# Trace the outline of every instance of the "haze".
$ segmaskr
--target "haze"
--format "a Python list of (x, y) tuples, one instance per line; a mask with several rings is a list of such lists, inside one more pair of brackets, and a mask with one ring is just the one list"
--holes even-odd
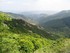
[(19, 12), (26, 11), (49, 11), (47, 10), (55, 11), (68, 10), (70, 9), (70, 0), (0, 0), (0, 11), (12, 11), (10, 12), (15, 11), (21, 11)]

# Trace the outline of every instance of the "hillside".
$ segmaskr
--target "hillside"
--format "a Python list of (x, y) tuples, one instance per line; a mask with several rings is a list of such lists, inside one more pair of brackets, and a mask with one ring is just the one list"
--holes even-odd
[(8, 14), (1, 12), (0, 13), (0, 53), (65, 53), (63, 52), (68, 53), (70, 52), (69, 48), (70, 50), (70, 39), (65, 37), (66, 38), (62, 37), (58, 39), (55, 38), (51, 35), (53, 34), (50, 34), (45, 31), (39, 26), (33, 25), (29, 23), (28, 23), (25, 21), (21, 19), (16, 19), (10, 18), (12, 17)]
[(29, 20), (36, 24), (40, 24), (38, 23), (42, 22), (43, 18), (44, 20), (46, 16), (47, 17), (56, 13), (56, 11), (27, 11), (29, 12), (25, 12), (17, 13), (25, 16), (30, 19), (32, 20)]
[[(70, 32), (69, 34), (70, 30), (70, 17), (64, 17), (66, 18), (52, 20), (47, 22), (42, 25), (46, 30), (51, 32), (52, 33), (59, 34), (60, 37), (66, 37), (70, 37)], [(62, 35), (63, 36), (61, 36), (61, 35)]]
[(70, 10), (64, 10), (62, 11), (61, 11), (57, 13), (43, 18), (39, 23), (42, 24), (49, 21), (57, 19), (61, 19), (67, 17), (69, 17), (70, 15)]
[(27, 22), (32, 23), (30, 24), (34, 24), (34, 23), (33, 19), (29, 17), (22, 14), (17, 13), (5, 12), (3, 12), (11, 16), (11, 18), (17, 19), (21, 19), (26, 21)]
[[(14, 52), (18, 53), (22, 53), (20, 52), (25, 53), (31, 53), (40, 48), (45, 46), (47, 44), (46, 41), (49, 41), (49, 40), (44, 39), (48, 37), (47, 36), (48, 34), (42, 30), (37, 27), (38, 26), (32, 25), (28, 23), (23, 20), (19, 19), (13, 19), (9, 17), (11, 16), (2, 12), (0, 14), (0, 37), (1, 41), (0, 44), (1, 42), (0, 46), (0, 50), (1, 48), (0, 53), (16, 53)], [(49, 42), (47, 43), (49, 44), (51, 44)], [(43, 38), (44, 36), (45, 38)], [(45, 36), (44, 35), (45, 33)], [(13, 50), (14, 49), (16, 50)]]

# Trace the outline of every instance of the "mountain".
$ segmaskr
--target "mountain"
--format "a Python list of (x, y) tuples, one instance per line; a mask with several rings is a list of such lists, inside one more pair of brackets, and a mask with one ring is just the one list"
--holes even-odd
[(43, 17), (49, 16), (46, 14), (27, 14), (29, 15), (24, 15), (27, 17), (32, 20), (35, 24), (38, 24), (41, 19), (42, 21)]
[(52, 33), (59, 34), (60, 38), (62, 34), (62, 37), (70, 37), (70, 32), (69, 34), (70, 30), (70, 17), (65, 17), (61, 19), (57, 19), (46, 22), (43, 24), (42, 25), (47, 31), (51, 31)]
[(35, 14), (44, 14), (51, 15), (56, 13), (56, 11), (29, 11), (25, 12), (18, 12), (19, 15), (19, 13), (24, 15)]
[(48, 17), (48, 16), (56, 13), (53, 11), (31, 11), (29, 12), (20, 12), (22, 13), (19, 12), (17, 13), (5, 12), (6, 13), (10, 15), (11, 15), (12, 18), (21, 19), (22, 19), (30, 23), (36, 25), (37, 23), (38, 25), (40, 21), (46, 17)]
[(43, 18), (56, 13), (55, 11), (28, 11), (30, 12), (25, 12), (17, 13), (23, 15), (29, 18), (30, 20), (31, 18), (30, 22), (32, 19), (33, 23), (38, 24), (39, 24), (39, 20), (40, 21), (43, 19), (45, 19)]
[(26, 16), (28, 19), (32, 19), (29, 21), (31, 21), (36, 24), (38, 24), (38, 21), (42, 19), (44, 17), (49, 16), (45, 13), (39, 12), (24, 12), (19, 14)]
[(46, 17), (43, 19), (42, 18), (42, 22), (40, 21), (42, 23), (44, 23), (52, 20), (59, 19), (63, 18), (68, 17), (70, 16), (70, 10), (64, 10), (62, 11), (57, 13)]
[(4, 12), (7, 14), (11, 15), (12, 18), (19, 19), (25, 19), (27, 18), (23, 15), (18, 14), (9, 12)]
[[(43, 30), (39, 27), (35, 25), (33, 25), (29, 23), (28, 23), (25, 21), (21, 19), (15, 19), (11, 18), (11, 15), (9, 14), (3, 13), (5, 12), (0, 12), (0, 53), (16, 53), (14, 52), (19, 53), (32, 53), (38, 49), (44, 47), (46, 46), (44, 45), (50, 44), (48, 41), (52, 41), (47, 39), (51, 37), (50, 34), (49, 34)], [(47, 41), (47, 44), (46, 42)]]
[(43, 30), (43, 28), (39, 26), (33, 25), (25, 21), (26, 20), (11, 18), (13, 17), (9, 14), (2, 12), (0, 12), (0, 53), (69, 53), (70, 51), (70, 39), (66, 37), (64, 38), (65, 37), (55, 38), (57, 37), (57, 33), (56, 35), (54, 34), (47, 33), (47, 31)]
[(32, 19), (28, 17), (21, 14), (8, 12), (3, 12), (11, 16), (11, 18), (18, 19), (20, 19), (25, 20), (25, 21), (35, 25), (35, 24), (32, 20)]

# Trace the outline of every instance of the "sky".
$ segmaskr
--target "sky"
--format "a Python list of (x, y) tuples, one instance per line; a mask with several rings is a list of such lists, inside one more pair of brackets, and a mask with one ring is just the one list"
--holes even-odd
[(0, 11), (22, 11), (20, 12), (25, 11), (49, 11), (47, 10), (55, 11), (66, 10), (70, 10), (70, 0), (0, 0)]

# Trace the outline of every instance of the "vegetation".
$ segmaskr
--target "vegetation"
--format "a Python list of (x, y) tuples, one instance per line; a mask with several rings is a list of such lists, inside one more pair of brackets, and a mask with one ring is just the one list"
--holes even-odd
[(34, 25), (32, 25), (20, 19), (13, 19), (10, 17), (11, 16), (2, 12), (0, 12), (0, 53), (70, 53), (69, 49), (70, 51), (70, 39), (68, 38), (62, 38), (56, 39), (52, 37), (51, 36), (51, 35), (40, 29), (36, 26)]

